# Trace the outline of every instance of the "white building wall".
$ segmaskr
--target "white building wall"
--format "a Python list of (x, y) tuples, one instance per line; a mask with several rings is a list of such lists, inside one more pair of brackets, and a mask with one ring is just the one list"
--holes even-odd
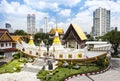
[[(0, 43), (0, 49), (3, 49), (12, 48), (12, 42), (2, 42), (4, 43)], [(3, 47), (1, 47), (1, 44), (3, 44)]]

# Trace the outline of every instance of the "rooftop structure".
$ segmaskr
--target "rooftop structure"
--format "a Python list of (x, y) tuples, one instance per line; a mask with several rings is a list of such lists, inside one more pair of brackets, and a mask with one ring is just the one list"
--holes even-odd
[(31, 46), (35, 46), (34, 41), (32, 36), (30, 36), (30, 39), (28, 44)]
[(65, 46), (68, 47), (76, 48), (80, 48), (84, 47), (85, 44), (84, 44), (87, 39), (86, 35), (84, 33), (80, 27), (74, 24), (70, 24), (70, 25), (65, 34), (63, 38), (63, 39), (65, 42)]
[(59, 28), (55, 27), (57, 28), (52, 28), (49, 33), (49, 38), (54, 38), (54, 36), (57, 30), (59, 36), (60, 36), (61, 41), (64, 35), (64, 32), (62, 28)]
[(61, 42), (57, 31), (56, 31), (53, 42), (52, 46), (50, 47), (50, 51), (52, 51), (52, 52), (56, 50), (62, 50), (63, 49), (63, 45), (62, 47)]
[(52, 28), (49, 33), (51, 35), (55, 35), (56, 31), (57, 31), (59, 35), (65, 34), (64, 33), (64, 32), (62, 28)]

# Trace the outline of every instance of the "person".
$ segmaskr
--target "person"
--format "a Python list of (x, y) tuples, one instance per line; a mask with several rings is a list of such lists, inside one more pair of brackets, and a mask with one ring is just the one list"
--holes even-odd
[(25, 61), (24, 66), (25, 68), (27, 66)]

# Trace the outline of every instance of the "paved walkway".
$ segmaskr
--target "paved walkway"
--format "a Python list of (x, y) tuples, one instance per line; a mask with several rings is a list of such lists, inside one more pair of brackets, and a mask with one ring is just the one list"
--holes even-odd
[(106, 72), (101, 74), (95, 75), (90, 75), (89, 77), (93, 79), (94, 80), (92, 80), (85, 76), (81, 76), (70, 79), (67, 81), (120, 81), (120, 59), (111, 59), (111, 64), (112, 68)]
[(16, 73), (10, 73), (0, 74), (0, 81), (39, 81), (41, 80), (37, 79), (36, 75), (40, 70), (44, 64), (46, 62), (42, 61), (44, 60), (38, 59), (36, 63), (35, 62), (33, 66), (31, 63), (27, 63), (25, 69), (24, 67), (23, 71)]

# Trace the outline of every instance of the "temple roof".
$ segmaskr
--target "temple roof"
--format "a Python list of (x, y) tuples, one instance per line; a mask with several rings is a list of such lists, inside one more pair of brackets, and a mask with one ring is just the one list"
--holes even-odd
[(64, 34), (64, 32), (62, 28), (52, 28), (49, 33), (50, 34), (55, 34), (57, 30), (58, 34)]
[(9, 42), (7, 41), (12, 42), (13, 41), (10, 35), (8, 30), (6, 29), (0, 29), (0, 41), (3, 42)]
[(74, 37), (78, 40), (87, 40), (87, 37), (86, 36), (80, 27), (74, 24), (70, 24), (70, 25), (65, 34), (63, 38), (63, 40), (65, 40), (69, 37), (71, 37), (69, 35), (73, 34)]
[(19, 35), (15, 36), (11, 36), (14, 41), (16, 42), (20, 40), (23, 40), (22, 36), (17, 36)]

